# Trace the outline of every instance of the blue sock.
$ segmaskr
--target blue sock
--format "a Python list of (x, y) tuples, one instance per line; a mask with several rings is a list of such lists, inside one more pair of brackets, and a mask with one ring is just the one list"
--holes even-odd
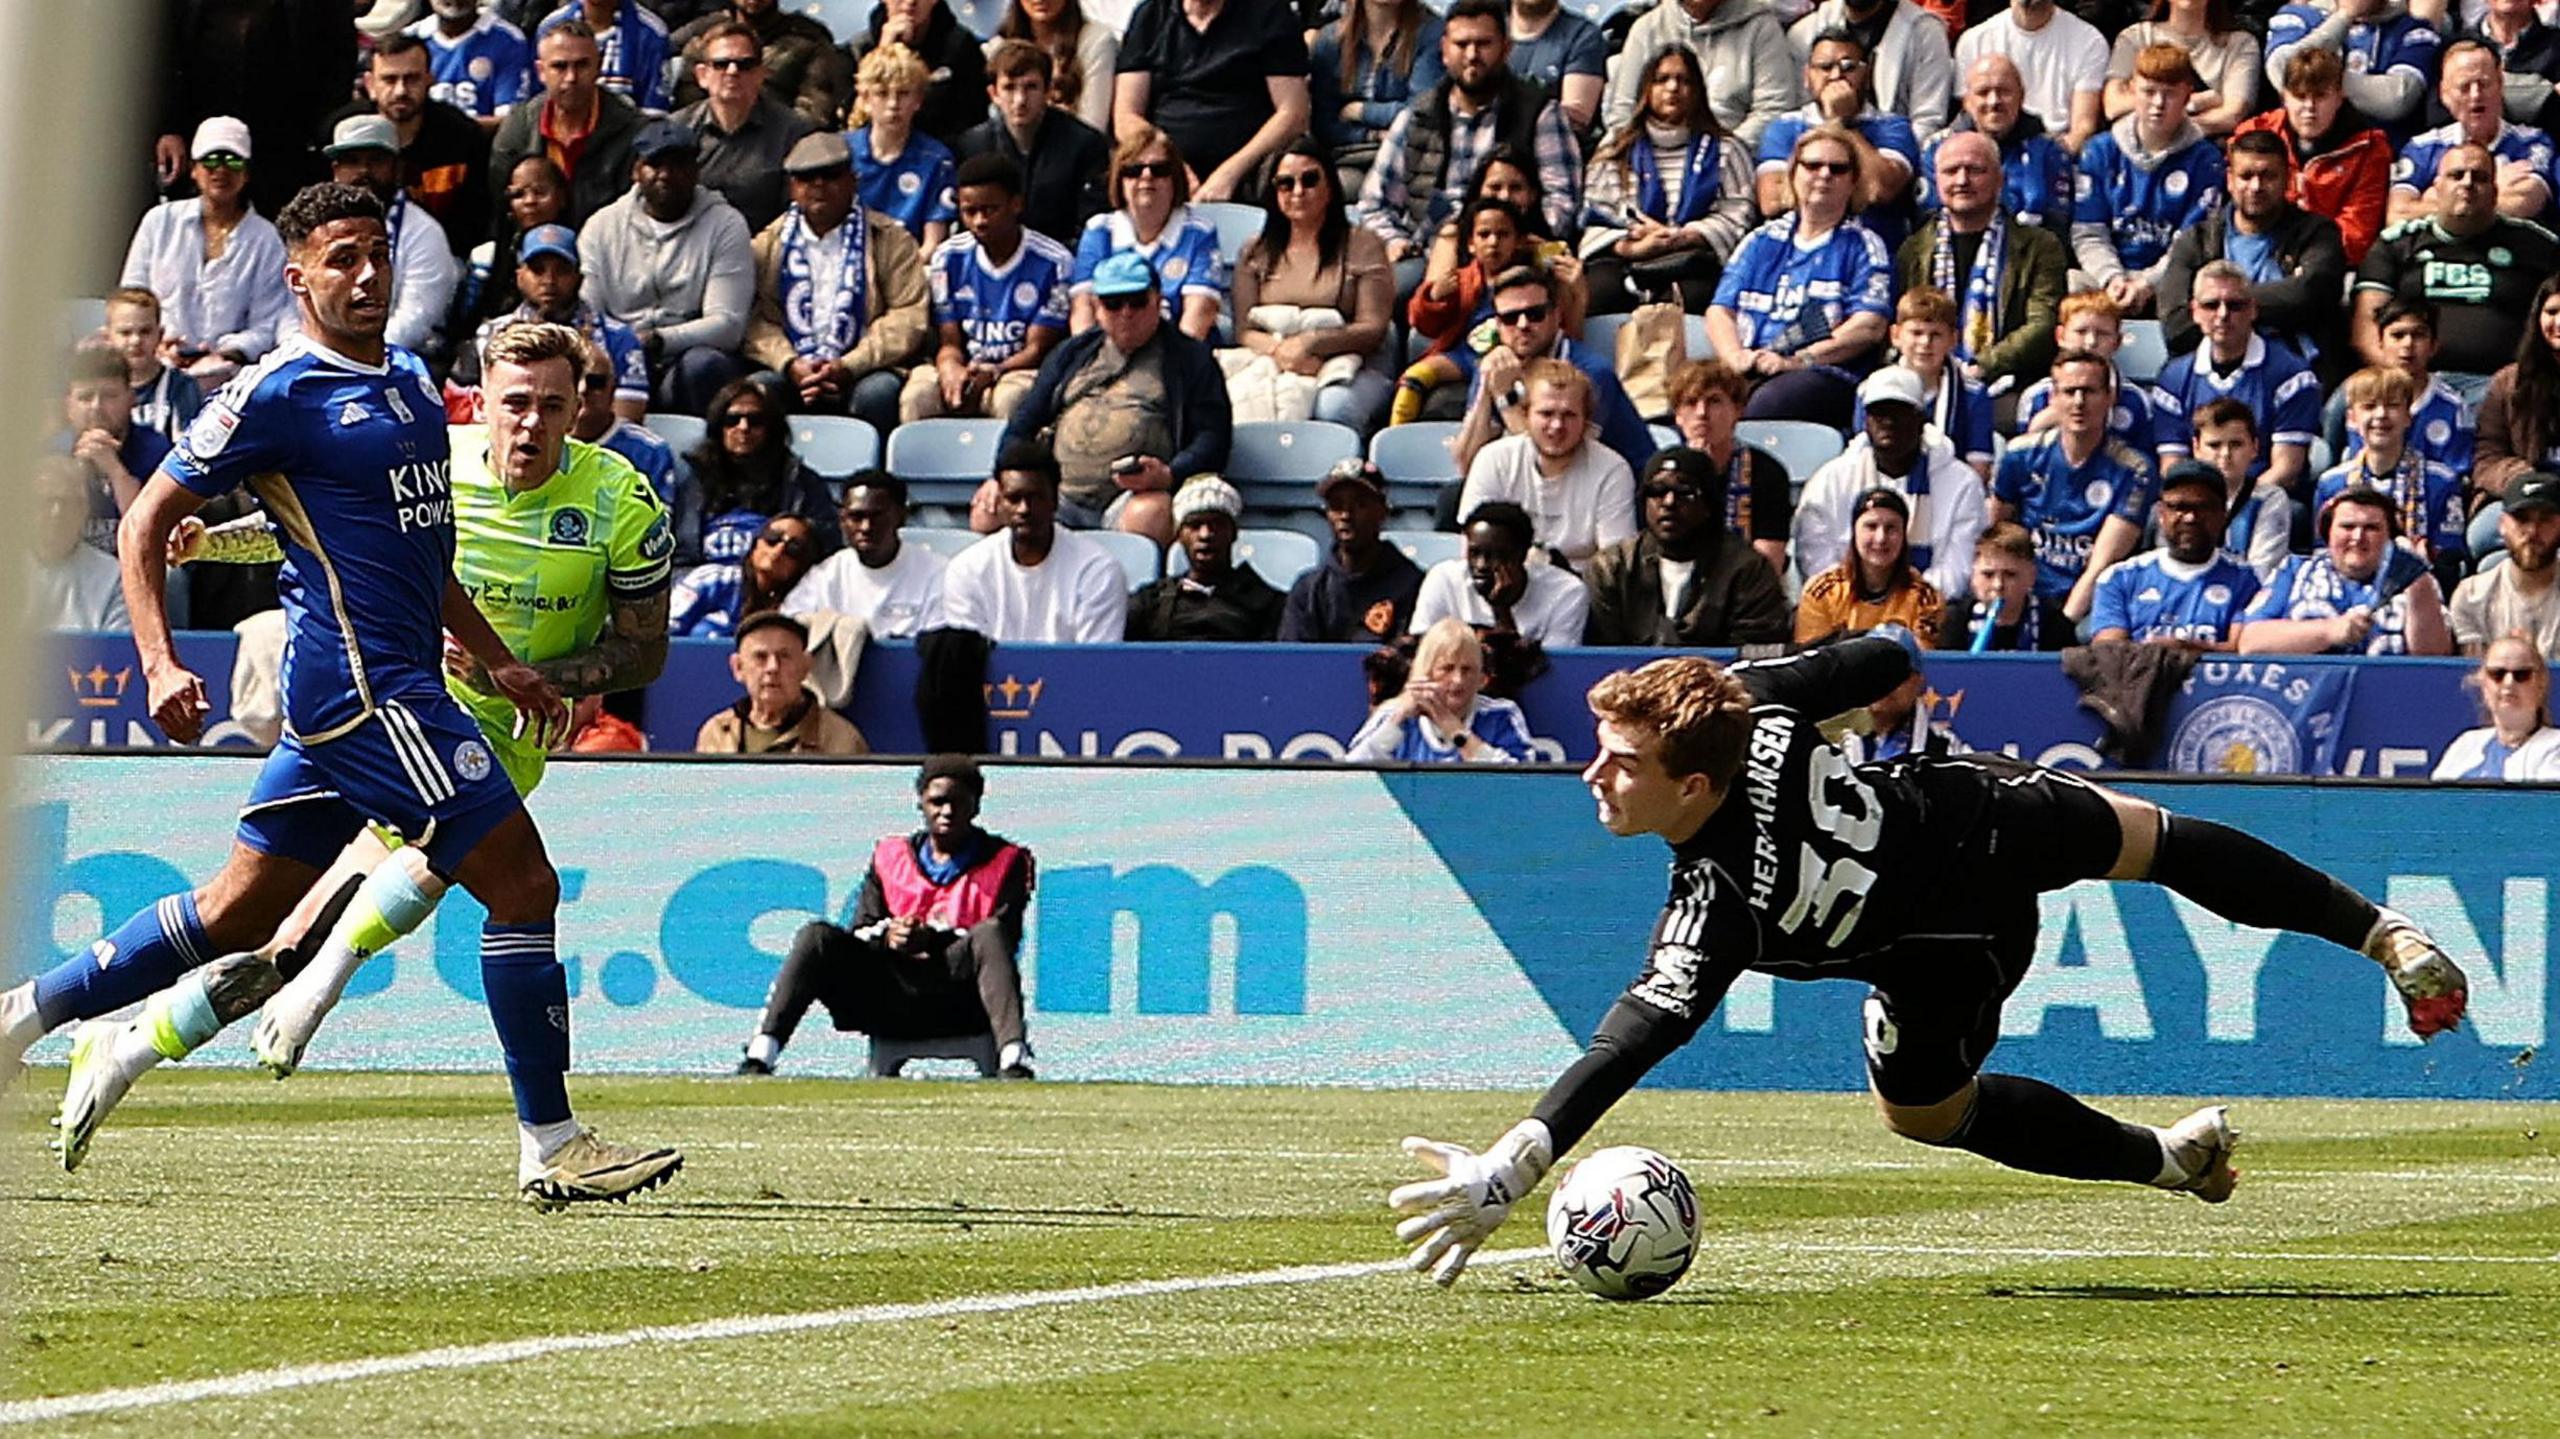
[(182, 975), (215, 957), (189, 892), (168, 895), (132, 917), (100, 942), (35, 980), (36, 1010), (46, 1033), (70, 1021), (94, 1018), (144, 999), (173, 983)]
[(530, 1125), (556, 1123), (572, 1117), (564, 1079), (570, 1059), (566, 979), (555, 953), (555, 925), (485, 923), (481, 946), (482, 977), (488, 1005), (501, 1044), (520, 1122)]

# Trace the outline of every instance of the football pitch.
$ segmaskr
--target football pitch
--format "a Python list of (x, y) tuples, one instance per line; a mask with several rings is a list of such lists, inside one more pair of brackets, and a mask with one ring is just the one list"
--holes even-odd
[[(2555, 1433), (2560, 1420), (2560, 1114), (2529, 1104), (2241, 1101), (2240, 1194), (2220, 1209), (2158, 1192), (2040, 1180), (1885, 1135), (1860, 1096), (1637, 1093), (1588, 1142), (1645, 1144), (1675, 1156), (1698, 1184), (1707, 1223), (1697, 1266), (1663, 1299), (1613, 1306), (1574, 1291), (1543, 1256), (1544, 1189), (1495, 1239), (1495, 1256), (1446, 1293), (1399, 1269), (1383, 1193), (1416, 1172), (1395, 1148), (1406, 1132), (1483, 1143), (1519, 1116), (1527, 1096), (1293, 1089), (580, 1078), (581, 1112), (609, 1135), (682, 1144), (690, 1164), (675, 1186), (632, 1202), (541, 1217), (512, 1200), (513, 1137), (504, 1082), (477, 1076), (307, 1074), (284, 1086), (238, 1072), (155, 1073), (116, 1117), (77, 1176), (47, 1165), (39, 1136), (62, 1071), (38, 1068), (10, 1095), (0, 1196), (13, 1307), (0, 1435), (21, 1434), (1536, 1435)], [(2165, 1123), (2188, 1106), (2145, 1099), (2121, 1111)]]

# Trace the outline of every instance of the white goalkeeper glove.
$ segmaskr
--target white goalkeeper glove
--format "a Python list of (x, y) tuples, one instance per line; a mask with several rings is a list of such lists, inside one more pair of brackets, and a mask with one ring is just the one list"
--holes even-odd
[(1415, 1245), (1408, 1266), (1417, 1271), (1428, 1270), (1436, 1283), (1446, 1286), (1455, 1282), (1476, 1250), (1538, 1184), (1552, 1164), (1552, 1137), (1544, 1121), (1528, 1119), (1515, 1126), (1482, 1155), (1460, 1145), (1408, 1136), (1402, 1149), (1443, 1176), (1400, 1185), (1387, 1196), (1390, 1207), (1407, 1216), (1395, 1230), (1399, 1241)]

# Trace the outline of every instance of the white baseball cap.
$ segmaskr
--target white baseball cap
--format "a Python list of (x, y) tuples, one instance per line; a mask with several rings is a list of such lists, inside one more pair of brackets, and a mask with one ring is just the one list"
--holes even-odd
[(212, 116), (203, 120), (195, 130), (190, 147), (190, 158), (199, 160), (213, 153), (228, 152), (246, 159), (252, 158), (250, 130), (242, 120), (228, 116)]
[(1925, 391), (1919, 376), (1907, 367), (1896, 365), (1881, 368), (1867, 377), (1858, 388), (1857, 399), (1869, 408), (1881, 402), (1896, 402), (1906, 404), (1916, 409), (1923, 407)]

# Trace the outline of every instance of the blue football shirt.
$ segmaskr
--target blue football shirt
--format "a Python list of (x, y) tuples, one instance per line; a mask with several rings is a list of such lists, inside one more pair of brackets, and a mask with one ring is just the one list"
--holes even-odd
[(2059, 597), (2067, 595), (2083, 573), (2097, 537), (2109, 517), (2120, 517), (2138, 526), (2146, 524), (2157, 487), (2149, 460), (2119, 443), (2107, 440), (2077, 467), (2069, 463), (2059, 432), (2047, 431), (2023, 438), (2003, 455), (1994, 476), (1993, 496), (2010, 506), (2037, 542), (2037, 595)]
[(2121, 627), (2132, 641), (2169, 638), (2216, 644), (2228, 639), (2260, 587), (2254, 570), (2219, 553), (2199, 564), (2180, 563), (2162, 547), (2111, 566), (2096, 582), (2089, 624), (2092, 634)]
[(964, 231), (954, 234), (935, 251), (928, 274), (933, 323), (959, 325), (967, 339), (970, 362), (996, 365), (1020, 353), (1034, 325), (1065, 332), (1069, 322), (1073, 256), (1054, 239), (1026, 229), (1014, 255), (1001, 265), (990, 265), (976, 237)]
[(956, 220), (954, 189), (955, 162), (951, 150), (929, 135), (913, 131), (895, 160), (881, 160), (874, 154), (869, 126), (849, 132), (846, 138), (855, 160), (860, 205), (893, 218), (913, 236), (921, 240), (925, 225), (937, 222), (949, 224)]
[(533, 92), (532, 46), (520, 28), (484, 10), (469, 30), (448, 43), (431, 15), (408, 28), (407, 34), (425, 41), (430, 58), (431, 97), (479, 117), (494, 116)]

